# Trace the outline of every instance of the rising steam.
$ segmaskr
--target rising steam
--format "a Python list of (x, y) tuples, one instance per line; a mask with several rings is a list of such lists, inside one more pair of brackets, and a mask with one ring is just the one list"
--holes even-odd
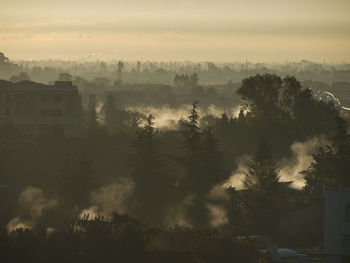
[(188, 217), (188, 209), (192, 206), (194, 205), (194, 201), (195, 197), (194, 195), (188, 195), (179, 203), (171, 205), (168, 206), (166, 211), (165, 224), (167, 226), (193, 227), (192, 226)]
[(38, 223), (39, 219), (42, 215), (45, 210), (52, 208), (57, 204), (56, 200), (52, 199), (48, 199), (41, 189), (34, 187), (29, 186), (22, 191), (17, 202), (19, 215), (11, 220), (7, 225), (8, 232), (18, 229), (22, 228), (23, 229), (31, 229)]
[[(229, 219), (228, 215), (227, 210), (223, 204), (222, 206), (222, 202), (224, 202), (229, 201), (230, 197), (228, 193), (226, 188), (222, 185), (218, 185), (212, 188), (207, 197), (208, 201), (207, 204), (207, 208), (209, 213), (210, 225), (213, 227), (219, 227), (225, 225), (229, 223)], [(221, 204), (217, 203), (218, 200)]]
[[(300, 173), (308, 168), (314, 159), (313, 158), (313, 154), (321, 147), (325, 146), (327, 142), (324, 137), (315, 137), (303, 142), (296, 142), (292, 144), (290, 148), (292, 153), (292, 157), (283, 159), (278, 162), (280, 181), (285, 182), (292, 181), (291, 187), (297, 189), (301, 189), (305, 186), (305, 182), (303, 177)], [(248, 156), (242, 156), (238, 162), (238, 168), (232, 172), (231, 176), (228, 181), (223, 185), (226, 187), (233, 187), (238, 190), (243, 188), (242, 182), (248, 169), (247, 164)]]
[(115, 183), (101, 188), (97, 190), (92, 192), (90, 196), (91, 205), (92, 206), (88, 208), (81, 211), (80, 216), (89, 215), (90, 218), (93, 218), (97, 216), (102, 216), (108, 218), (115, 212), (119, 214), (125, 214), (129, 212), (130, 208), (131, 199), (133, 195), (134, 191), (134, 184), (132, 180), (124, 178), (119, 180)]
[[(154, 124), (155, 123), (155, 128), (169, 130), (174, 130), (178, 129), (179, 121), (182, 119), (186, 119), (192, 106), (189, 104), (185, 104), (178, 108), (172, 108), (169, 106), (157, 107), (149, 106), (145, 106), (129, 107), (125, 109), (135, 112), (141, 112), (145, 115), (151, 114), (155, 116)], [(225, 112), (227, 113), (229, 117), (237, 117), (240, 111), (240, 107), (239, 105), (230, 109), (226, 109), (220, 108), (214, 105), (210, 105), (209, 107), (205, 108), (200, 108), (199, 112), (201, 116), (208, 115), (219, 117)]]
[(294, 188), (298, 189), (302, 189), (305, 185), (305, 180), (300, 172), (306, 170), (314, 160), (313, 155), (319, 148), (325, 146), (327, 143), (324, 137), (316, 137), (303, 142), (296, 142), (291, 145), (291, 149), (293, 156), (291, 159), (286, 159), (281, 161), (280, 164), (281, 169), (279, 173), (281, 181), (292, 181), (294, 182), (290, 185)]

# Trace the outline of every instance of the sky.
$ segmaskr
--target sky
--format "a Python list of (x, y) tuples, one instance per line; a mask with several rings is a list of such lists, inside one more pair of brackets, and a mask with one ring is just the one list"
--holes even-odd
[(350, 61), (350, 0), (170, 0), (30, 0), (0, 0), (0, 51), (11, 59), (52, 59), (75, 60), (97, 58), (104, 60), (149, 60), (232, 61), (247, 60), (257, 62), (297, 61), (302, 59), (342, 63)]

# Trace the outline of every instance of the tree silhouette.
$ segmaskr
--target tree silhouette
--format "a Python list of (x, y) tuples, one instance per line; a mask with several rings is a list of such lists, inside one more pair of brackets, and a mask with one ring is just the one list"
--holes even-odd
[(264, 139), (262, 139), (256, 151), (247, 163), (248, 170), (245, 174), (245, 178), (243, 180), (244, 191), (242, 195), (244, 208), (247, 213), (247, 218), (250, 222), (250, 229), (258, 234), (266, 234), (275, 236), (277, 231), (276, 226), (278, 222), (280, 214), (280, 208), (283, 203), (281, 199), (279, 183), (279, 178), (276, 165), (272, 155), (270, 147)]
[(188, 121), (184, 122), (183, 132), (185, 147), (188, 154), (186, 159), (185, 164), (187, 168), (186, 187), (190, 191), (198, 192), (198, 188), (201, 188), (198, 184), (201, 174), (201, 137), (202, 133), (199, 127), (199, 117), (198, 102), (194, 102), (189, 112)]
[(58, 80), (61, 81), (72, 81), (72, 75), (70, 73), (64, 72), (62, 73), (60, 73), (58, 77)]
[(142, 127), (137, 130), (135, 139), (133, 143), (135, 151), (130, 157), (130, 165), (132, 169), (131, 176), (135, 184), (135, 196), (139, 206), (138, 207), (137, 212), (140, 216), (141, 220), (150, 225), (158, 225), (162, 223), (164, 218), (164, 209), (168, 199), (172, 182), (163, 169), (163, 162), (158, 149), (158, 135), (154, 126), (154, 115), (150, 115), (146, 118), (146, 122)]
[(219, 184), (222, 184), (226, 178), (223, 159), (223, 155), (219, 148), (218, 142), (213, 132), (212, 128), (210, 126), (203, 131), (202, 153), (202, 157), (203, 173), (198, 183), (201, 185), (201, 189), (199, 189), (203, 195), (208, 193), (211, 189), (213, 187)]
[(242, 81), (242, 86), (237, 90), (237, 94), (241, 96), (245, 104), (253, 115), (258, 118), (270, 118), (274, 116), (279, 116), (279, 109), (278, 105), (279, 97), (279, 93), (282, 88), (282, 80), (279, 76), (275, 75), (268, 74), (262, 75), (257, 74), (256, 76), (247, 78)]
[(9, 59), (3, 54), (5, 53), (0, 52), (0, 64), (2, 64), (9, 63)]
[(304, 174), (306, 182), (305, 190), (313, 196), (313, 197), (318, 199), (322, 197), (323, 190), (329, 188), (350, 188), (350, 178), (349, 174), (350, 168), (350, 136), (348, 133), (347, 121), (338, 116), (335, 121), (335, 135), (330, 138), (330, 145), (320, 149), (317, 153), (313, 155), (314, 161), (307, 170), (302, 172)]
[(13, 82), (17, 82), (26, 80), (30, 80), (30, 75), (29, 77), (28, 73), (24, 72), (21, 72), (17, 75), (15, 75), (10, 78), (10, 81)]
[(90, 192), (97, 187), (92, 166), (92, 162), (88, 155), (83, 151), (77, 159), (71, 156), (66, 156), (59, 175), (57, 179), (58, 181), (58, 192), (61, 197), (70, 208), (77, 206), (80, 208), (82, 208), (88, 204)]

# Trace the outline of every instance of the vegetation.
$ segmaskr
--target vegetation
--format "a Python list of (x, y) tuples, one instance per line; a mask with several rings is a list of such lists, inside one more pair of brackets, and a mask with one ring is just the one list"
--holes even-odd
[[(253, 234), (270, 236), (273, 240), (287, 245), (296, 242), (295, 237), (286, 238), (283, 229), (283, 219), (289, 212), (322, 200), (322, 190), (333, 187), (350, 188), (350, 142), (347, 122), (333, 103), (315, 99), (311, 90), (304, 87), (294, 76), (282, 78), (275, 74), (259, 74), (244, 79), (236, 92), (240, 99), (240, 113), (236, 117), (224, 112), (220, 117), (204, 113), (210, 101), (226, 96), (201, 87), (197, 74), (176, 74), (173, 87), (161, 94), (181, 106), (186, 99), (204, 99), (205, 103), (193, 102), (187, 116), (169, 129), (160, 129), (156, 127), (157, 116), (127, 110), (120, 102), (117, 93), (102, 94), (96, 87), (97, 82), (104, 86), (115, 85), (110, 80), (102, 78), (91, 81), (67, 73), (59, 75), (62, 80), (72, 79), (83, 91), (86, 103), (82, 113), (82, 133), (80, 137), (44, 136), (21, 136), (11, 125), (4, 127), (0, 134), (0, 153), (1, 157), (0, 192), (1, 262), (73, 262), (94, 261), (115, 262), (182, 262), (256, 262), (255, 245), (236, 241), (235, 236)], [(307, 142), (311, 137), (327, 137), (326, 146), (320, 145), (309, 168), (302, 172), (306, 183), (304, 189), (295, 189), (281, 178), (281, 160), (292, 157), (291, 146), (296, 142)], [(242, 156), (248, 156), (243, 165), (245, 169), (242, 188), (230, 185), (231, 173), (239, 168)], [(116, 68), (117, 87), (127, 74), (125, 63), (119, 62)], [(319, 233), (310, 233), (307, 246), (320, 245)], [(0, 54), (0, 65), (9, 64), (8, 59)], [(19, 72), (12, 79), (30, 79)], [(28, 186), (41, 190), (30, 193)], [(133, 74), (140, 74), (141, 64)], [(144, 96), (145, 104), (153, 100)], [(218, 71), (211, 64), (211, 71)], [(23, 199), (23, 194), (31, 197)]]

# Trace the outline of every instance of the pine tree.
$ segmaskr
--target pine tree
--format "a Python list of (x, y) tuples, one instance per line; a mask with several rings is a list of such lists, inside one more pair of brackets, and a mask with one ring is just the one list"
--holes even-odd
[(195, 190), (199, 187), (198, 185), (198, 181), (201, 175), (201, 159), (200, 161), (201, 153), (201, 139), (202, 133), (199, 127), (199, 117), (198, 102), (194, 102), (190, 111), (189, 112), (188, 121), (184, 122), (183, 133), (185, 141), (185, 147), (188, 154), (186, 158), (185, 164), (187, 168), (186, 188), (188, 188), (188, 191), (193, 191), (198, 192)]
[(244, 188), (248, 190), (254, 190), (258, 191), (262, 193), (266, 193), (276, 188), (278, 184), (279, 178), (276, 164), (272, 156), (271, 150), (265, 140), (263, 139), (260, 144), (257, 150), (247, 164), (248, 166), (248, 172), (245, 173), (245, 177), (243, 181)]
[(159, 225), (163, 221), (164, 211), (167, 201), (172, 183), (170, 179), (163, 171), (163, 161), (160, 156), (158, 149), (158, 137), (156, 129), (154, 127), (154, 119), (153, 115), (149, 115), (144, 126), (138, 129), (134, 143), (135, 152), (131, 155), (130, 162), (132, 169), (131, 176), (135, 184), (135, 196), (139, 206), (138, 207), (137, 211), (139, 215), (147, 224), (154, 225)]
[(335, 135), (329, 139), (330, 145), (320, 149), (314, 156), (314, 161), (307, 170), (302, 172), (304, 174), (306, 182), (305, 190), (315, 198), (317, 199), (322, 198), (323, 190), (329, 188), (350, 188), (350, 136), (348, 133), (348, 125), (346, 121), (340, 117), (337, 117), (335, 121)]
[(222, 151), (220, 151), (218, 142), (214, 135), (211, 127), (209, 127), (203, 131), (202, 153), (201, 160), (203, 168), (202, 167), (203, 173), (199, 182), (201, 185), (201, 190), (203, 194), (207, 194), (213, 187), (221, 183), (226, 179), (225, 176)]
[(90, 192), (96, 188), (96, 184), (93, 171), (92, 165), (92, 161), (86, 153), (82, 152), (77, 160), (71, 156), (67, 156), (61, 169), (61, 172), (58, 178), (58, 191), (62, 199), (67, 203), (72, 206), (77, 206), (81, 208), (87, 204), (89, 200)]
[(262, 140), (259, 145), (257, 150), (247, 164), (248, 170), (245, 174), (245, 177), (243, 181), (244, 190), (242, 194), (242, 202), (247, 214), (246, 218), (250, 223), (250, 230), (258, 234), (273, 235), (271, 236), (277, 235), (276, 225), (278, 225), (279, 219), (283, 205), (283, 200), (281, 197), (279, 186), (279, 178), (276, 164), (272, 157), (271, 150), (265, 140)]

